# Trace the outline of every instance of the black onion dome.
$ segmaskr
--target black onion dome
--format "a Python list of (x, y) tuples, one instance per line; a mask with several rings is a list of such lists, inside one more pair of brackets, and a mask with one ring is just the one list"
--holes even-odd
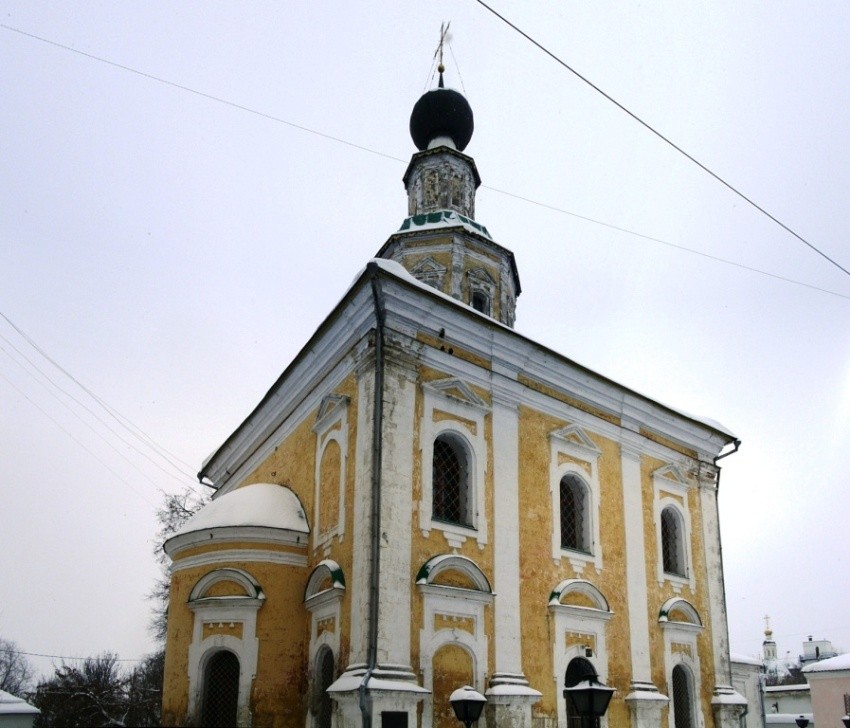
[(425, 93), (415, 104), (410, 117), (410, 134), (419, 151), (425, 150), (433, 139), (440, 137), (448, 137), (452, 139), (458, 151), (463, 151), (470, 141), (474, 127), (473, 115), (471, 107), (463, 95), (453, 89), (437, 88)]

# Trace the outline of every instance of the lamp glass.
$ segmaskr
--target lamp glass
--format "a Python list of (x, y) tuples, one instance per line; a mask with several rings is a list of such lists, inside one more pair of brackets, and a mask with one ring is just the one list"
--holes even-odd
[(568, 699), (576, 715), (580, 717), (600, 717), (604, 715), (608, 707), (613, 694), (615, 690), (589, 679), (580, 682), (573, 687), (564, 689), (564, 694)]

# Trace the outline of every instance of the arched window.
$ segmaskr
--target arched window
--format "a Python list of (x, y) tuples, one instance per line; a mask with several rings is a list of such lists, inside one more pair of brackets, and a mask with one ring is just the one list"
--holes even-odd
[(672, 689), (674, 724), (674, 728), (692, 728), (694, 724), (693, 717), (693, 712), (691, 678), (689, 671), (685, 666), (679, 664), (672, 669)]
[(663, 566), (664, 572), (679, 576), (686, 577), (684, 539), (684, 531), (680, 514), (673, 506), (666, 506), (661, 513), (661, 531)]
[(443, 433), (434, 440), (432, 478), (433, 518), (439, 520), (466, 526), (472, 526), (469, 480), (469, 458), (466, 448), (459, 438)]
[(335, 669), (333, 652), (327, 646), (323, 646), (319, 651), (316, 658), (314, 683), (315, 713), (316, 717), (314, 724), (316, 728), (331, 728), (332, 724), (333, 702), (327, 690), (333, 682)]
[(222, 650), (213, 654), (207, 662), (204, 672), (203, 707), (202, 712), (202, 724), (214, 728), (228, 728), (237, 724), (238, 693), (239, 685), (240, 667), (238, 658), (230, 651)]
[(588, 490), (579, 478), (573, 475), (565, 475), (560, 482), (560, 512), (561, 548), (580, 551), (590, 553), (589, 525)]

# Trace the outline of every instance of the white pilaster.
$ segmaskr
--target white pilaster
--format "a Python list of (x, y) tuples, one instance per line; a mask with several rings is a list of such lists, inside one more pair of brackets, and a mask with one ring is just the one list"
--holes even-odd
[(368, 364), (364, 363), (359, 372), (357, 402), (357, 421), (354, 478), (353, 519), (352, 539), (353, 543), (353, 558), (351, 582), (349, 589), (351, 609), (350, 621), (351, 627), (349, 665), (366, 664), (368, 651), (370, 559), (372, 448), (372, 427), (374, 400), (374, 360), (369, 360)]
[(650, 654), (650, 643), (647, 604), (648, 600), (645, 552), (644, 515), (640, 465), (640, 453), (634, 445), (624, 442), (621, 446), (621, 463), (625, 518), (626, 564), (626, 578), (631, 647), (632, 685), (634, 689), (643, 690), (652, 685)]
[(410, 672), (412, 571), (411, 562), (413, 445), (416, 385), (411, 372), (401, 367), (388, 365), (384, 376), (384, 421), (382, 428), (381, 524), (378, 640), (378, 664)]
[(517, 408), (514, 400), (494, 393), (492, 409), (494, 564), (494, 589), (497, 595), (494, 607), (495, 668), (486, 694), (488, 701), (486, 717), (487, 725), (508, 728), (531, 728), (531, 706), (540, 699), (541, 693), (529, 687), (522, 668), (520, 601), (519, 484), (519, 428)]
[(662, 711), (668, 705), (669, 699), (659, 692), (652, 681), (649, 626), (647, 605), (648, 601), (646, 563), (646, 548), (643, 517), (644, 509), (640, 465), (640, 451), (635, 443), (624, 441), (621, 445), (621, 464), (625, 514), (626, 574), (627, 597), (630, 631), (632, 681), (630, 694), (624, 699), (631, 710), (631, 728), (655, 728), (660, 725)]
[(732, 686), (727, 619), (717, 496), (719, 469), (710, 465), (700, 464), (699, 485), (707, 575), (707, 585), (714, 666), (715, 685), (712, 703), (717, 728), (736, 728), (740, 723), (740, 717), (746, 712), (747, 702)]

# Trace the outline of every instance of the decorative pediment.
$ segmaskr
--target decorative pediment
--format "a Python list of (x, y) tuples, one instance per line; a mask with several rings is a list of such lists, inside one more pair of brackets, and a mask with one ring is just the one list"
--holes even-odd
[[(489, 580), (480, 568), (474, 561), (467, 557), (455, 554), (443, 554), (431, 558), (420, 567), (416, 577), (416, 583), (421, 585), (426, 584), (444, 585), (453, 588), (468, 588), (490, 594), (492, 590)], [(440, 584), (440, 574), (450, 574), (454, 573), (462, 576), (467, 583), (462, 587), (458, 584)]]
[(423, 385), (423, 388), (441, 396), (450, 398), (480, 408), (487, 408), (487, 403), (476, 394), (471, 387), (461, 380), (456, 378), (448, 378), (441, 380), (433, 381)]
[(467, 270), (467, 276), (473, 284), (491, 289), (495, 287), (496, 281), (485, 268), (481, 267), (478, 268)]
[(569, 579), (561, 582), (554, 588), (549, 597), (549, 606), (567, 604), (571, 595), (579, 595), (587, 600), (587, 604), (581, 604), (581, 608), (598, 610), (609, 614), (611, 610), (607, 600), (599, 589), (588, 581), (580, 579)]
[(447, 272), (447, 268), (439, 263), (433, 257), (429, 256), (420, 261), (410, 269), (410, 273), (417, 279), (426, 284), (436, 288), (442, 288), (445, 277)]
[(559, 429), (550, 434), (550, 439), (554, 445), (559, 446), (567, 450), (576, 450), (595, 459), (601, 455), (601, 451), (583, 429), (577, 425), (573, 424)]
[(678, 488), (689, 488), (689, 483), (685, 472), (678, 464), (670, 463), (655, 470), (652, 474), (657, 483), (661, 483), (669, 485), (678, 486)]
[(313, 429), (316, 432), (323, 430), (331, 420), (335, 419), (336, 415), (348, 405), (350, 398), (343, 395), (331, 394), (325, 396), (321, 402), (317, 413), (316, 422)]
[(658, 621), (663, 626), (668, 624), (674, 626), (683, 628), (687, 627), (698, 629), (703, 628), (703, 623), (697, 610), (691, 603), (680, 597), (673, 597), (665, 602), (662, 606), (659, 612)]

